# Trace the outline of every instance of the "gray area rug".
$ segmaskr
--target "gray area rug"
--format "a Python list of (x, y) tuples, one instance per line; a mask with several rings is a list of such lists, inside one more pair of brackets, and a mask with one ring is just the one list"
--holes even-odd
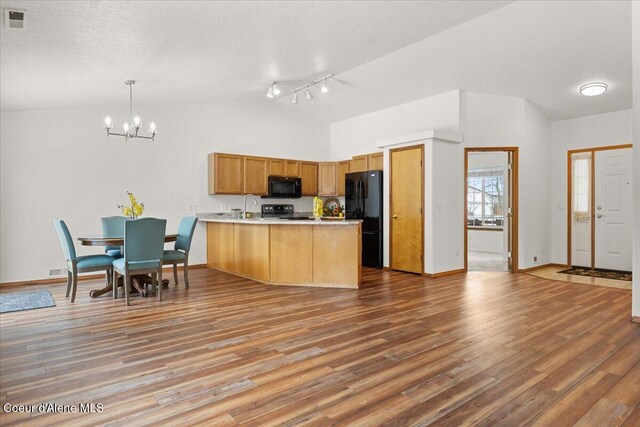
[(6, 294), (0, 294), (0, 313), (14, 312), (48, 307), (52, 307), (56, 305), (52, 296), (48, 290), (41, 290), (36, 291)]

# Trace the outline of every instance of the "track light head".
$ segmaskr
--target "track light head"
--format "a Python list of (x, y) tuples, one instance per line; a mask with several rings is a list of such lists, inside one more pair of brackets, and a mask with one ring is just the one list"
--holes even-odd
[(327, 85), (326, 79), (323, 79), (321, 88), (321, 92), (323, 93), (327, 93), (329, 90), (328, 86)]
[(269, 98), (274, 98), (273, 88), (273, 84), (271, 84), (268, 89), (267, 95), (265, 95)]
[(307, 100), (312, 100), (313, 98), (313, 96), (310, 91), (308, 87), (304, 90), (305, 92), (305, 96)]
[(292, 104), (298, 104), (298, 99), (297, 92), (294, 92), (293, 95), (292, 102), (291, 100)]
[(280, 95), (281, 91), (280, 89), (275, 82), (271, 84), (273, 85), (272, 86), (273, 94), (276, 96)]

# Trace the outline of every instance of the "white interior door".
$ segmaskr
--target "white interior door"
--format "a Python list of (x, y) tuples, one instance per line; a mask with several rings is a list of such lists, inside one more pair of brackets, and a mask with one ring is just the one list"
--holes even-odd
[(595, 268), (599, 268), (626, 271), (632, 271), (632, 222), (633, 218), (631, 178), (632, 172), (632, 149), (624, 149), (599, 151), (595, 153)]

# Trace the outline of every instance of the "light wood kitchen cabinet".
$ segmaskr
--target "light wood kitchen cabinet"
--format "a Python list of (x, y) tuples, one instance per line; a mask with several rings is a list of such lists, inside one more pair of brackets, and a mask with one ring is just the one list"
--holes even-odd
[(261, 157), (243, 156), (243, 163), (244, 176), (243, 183), (243, 194), (266, 195), (268, 194), (268, 183), (269, 159)]
[(294, 177), (296, 178), (301, 177), (301, 161), (293, 160), (285, 160), (285, 174), (284, 176), (290, 177)]
[(383, 153), (381, 152), (379, 153), (373, 153), (368, 155), (368, 170), (383, 170)]
[(350, 173), (350, 161), (341, 161), (336, 163), (336, 169), (337, 169), (336, 173), (337, 177), (336, 178), (336, 190), (337, 196), (345, 196), (345, 184), (346, 174)]
[(335, 196), (337, 193), (337, 166), (335, 162), (322, 162), (318, 164), (318, 195), (325, 196)]
[(209, 194), (241, 194), (243, 190), (243, 156), (231, 154), (213, 153), (208, 155), (208, 190)]
[(253, 224), (238, 224), (234, 224), (233, 238), (233, 268), (227, 271), (233, 271), (246, 277), (254, 278), (259, 280), (268, 281), (270, 277), (270, 262), (269, 258), (270, 242), (270, 238), (269, 227)]
[(353, 157), (350, 162), (350, 172), (365, 172), (369, 170), (368, 165), (368, 156), (366, 155), (361, 155), (357, 156), (353, 156)]
[(207, 225), (207, 233), (209, 237), (207, 240), (207, 266), (213, 268), (225, 271), (234, 271), (234, 223), (221, 223), (209, 222)]
[(282, 159), (278, 159), (270, 158), (269, 161), (269, 176), (286, 176), (286, 160)]
[(302, 196), (316, 196), (318, 193), (318, 163), (314, 162), (310, 162), (302, 161), (301, 164), (301, 190)]

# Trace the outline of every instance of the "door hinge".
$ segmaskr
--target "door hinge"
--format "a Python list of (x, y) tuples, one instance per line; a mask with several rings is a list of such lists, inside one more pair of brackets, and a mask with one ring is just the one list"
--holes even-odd
[(512, 170), (512, 165), (510, 162), (508, 165), (508, 170)]
[(510, 250), (508, 253), (508, 258), (512, 258), (512, 254)]

